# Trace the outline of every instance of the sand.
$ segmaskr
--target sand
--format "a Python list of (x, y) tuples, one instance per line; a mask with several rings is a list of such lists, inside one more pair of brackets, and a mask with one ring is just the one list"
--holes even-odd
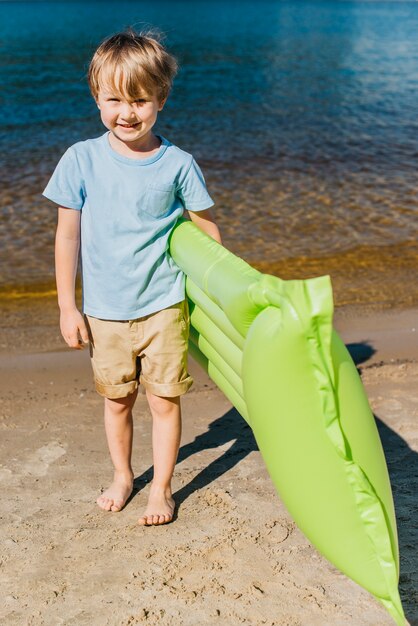
[[(376, 600), (329, 564), (309, 543), (295, 525), (275, 491), (249, 428), (218, 389), (192, 361), (191, 368), (196, 383), (183, 400), (184, 430), (173, 486), (178, 507), (174, 523), (161, 527), (140, 528), (136, 522), (145, 507), (151, 474), (150, 417), (143, 394), (139, 396), (135, 410), (134, 467), (136, 475), (134, 495), (121, 513), (109, 513), (99, 510), (94, 500), (113, 476), (102, 423), (102, 400), (94, 390), (87, 351), (75, 352), (65, 349), (56, 326), (46, 323), (34, 306), (32, 330), (7, 312), (3, 315), (0, 362), (1, 426), (2, 548), (0, 623), (8, 625), (127, 625), (195, 626), (199, 625), (364, 626), (391, 626), (392, 620)], [(379, 427), (391, 477), (397, 514), (401, 559), (400, 592), (410, 624), (418, 624), (418, 531), (417, 498), (418, 472), (418, 311), (353, 312), (337, 310), (336, 325), (357, 361)], [(50, 312), (48, 320), (56, 323), (56, 313)]]

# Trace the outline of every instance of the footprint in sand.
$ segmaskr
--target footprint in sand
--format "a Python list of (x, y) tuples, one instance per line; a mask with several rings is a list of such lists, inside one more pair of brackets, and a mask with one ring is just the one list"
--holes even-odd
[(12, 482), (14, 477), (13, 475), (13, 471), (8, 468), (1, 466), (0, 469), (0, 483), (3, 482), (7, 482), (10, 486), (11, 480)]
[(66, 449), (57, 442), (50, 442), (32, 453), (26, 462), (22, 466), (22, 474), (35, 476), (39, 477), (44, 476), (47, 474), (50, 464), (66, 454)]

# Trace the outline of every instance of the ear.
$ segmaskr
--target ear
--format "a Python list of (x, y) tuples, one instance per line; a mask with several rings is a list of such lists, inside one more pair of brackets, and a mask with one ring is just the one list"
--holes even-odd
[(167, 100), (167, 97), (163, 99), (159, 104), (159, 109), (157, 110), (161, 111), (163, 108)]

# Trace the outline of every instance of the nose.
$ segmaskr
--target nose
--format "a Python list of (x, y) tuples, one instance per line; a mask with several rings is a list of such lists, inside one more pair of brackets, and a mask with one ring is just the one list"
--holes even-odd
[(134, 109), (132, 105), (128, 102), (123, 102), (122, 104), (121, 102), (121, 107), (120, 112), (122, 117), (127, 120), (132, 119), (134, 116)]

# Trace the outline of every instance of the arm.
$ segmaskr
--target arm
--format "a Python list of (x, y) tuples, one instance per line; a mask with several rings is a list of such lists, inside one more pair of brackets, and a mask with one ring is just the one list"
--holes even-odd
[(58, 212), (58, 222), (55, 243), (55, 263), (58, 300), (60, 311), (60, 327), (63, 338), (70, 347), (77, 349), (84, 347), (79, 338), (79, 333), (85, 344), (89, 341), (87, 329), (82, 315), (77, 308), (75, 298), (75, 283), (80, 243), (80, 211), (59, 207)]
[(211, 213), (210, 209), (206, 209), (198, 212), (188, 211), (191, 221), (195, 223), (199, 228), (222, 245), (221, 236), (219, 230), (215, 222)]

